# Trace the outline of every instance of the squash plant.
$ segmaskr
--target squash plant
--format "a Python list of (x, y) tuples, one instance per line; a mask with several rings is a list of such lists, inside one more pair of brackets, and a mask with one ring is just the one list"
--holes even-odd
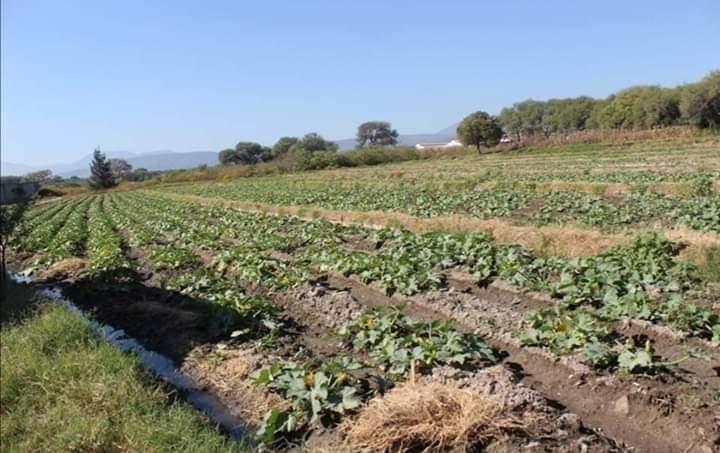
[(337, 416), (360, 407), (362, 400), (357, 388), (360, 384), (359, 380), (352, 375), (351, 371), (364, 367), (362, 363), (348, 357), (337, 357), (322, 362), (310, 361), (302, 364), (290, 361), (275, 364), (256, 373), (254, 382), (259, 385), (263, 385), (280, 394), (290, 402), (290, 409), (274, 408), (267, 413), (262, 424), (257, 433), (258, 438), (264, 443), (270, 443), (280, 433), (290, 433), (306, 425), (325, 422), (330, 423), (337, 421)]
[(403, 307), (380, 307), (364, 313), (361, 317), (345, 325), (339, 333), (350, 341), (356, 350), (367, 352), (376, 364), (393, 375), (405, 374), (413, 361), (422, 368), (431, 368), (438, 365), (462, 366), (471, 361), (478, 361), (491, 364), (497, 360), (495, 353), (479, 336), (471, 334), (461, 334), (454, 329), (451, 322), (443, 320), (422, 321), (406, 316), (402, 313)]

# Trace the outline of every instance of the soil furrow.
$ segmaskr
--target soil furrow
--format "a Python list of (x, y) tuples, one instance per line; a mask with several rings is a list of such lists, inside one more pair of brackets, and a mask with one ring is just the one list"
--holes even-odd
[[(661, 452), (683, 451), (691, 445), (695, 445), (688, 451), (714, 451), (715, 443), (720, 441), (720, 415), (717, 402), (713, 407), (706, 407), (701, 402), (694, 413), (685, 414), (674, 410), (675, 401), (668, 401), (670, 395), (687, 395), (689, 388), (683, 383), (669, 383), (637, 381), (624, 381), (612, 376), (594, 377), (588, 368), (566, 358), (559, 358), (541, 349), (520, 347), (519, 342), (508, 333), (496, 333), (485, 339), (488, 343), (508, 353), (507, 364), (518, 368), (524, 382), (578, 415), (587, 423), (610, 437), (623, 441), (644, 451)], [(370, 307), (384, 304), (397, 305), (404, 302), (401, 298), (388, 296), (351, 278), (334, 275), (327, 280), (331, 288), (349, 289), (358, 301)], [(489, 332), (497, 327), (470, 322), (452, 310), (440, 310), (426, 301), (409, 298), (414, 303), (406, 309), (408, 314), (423, 319), (445, 319), (450, 317), (458, 321), (458, 329), (469, 331)], [(697, 391), (691, 394), (701, 400), (708, 398)], [(497, 320), (497, 308), (490, 317)], [(507, 319), (522, 317), (520, 312), (519, 316), (508, 315)]]

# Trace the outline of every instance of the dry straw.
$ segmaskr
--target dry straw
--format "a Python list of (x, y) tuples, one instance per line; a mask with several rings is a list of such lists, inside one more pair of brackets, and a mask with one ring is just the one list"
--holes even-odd
[(468, 451), (503, 438), (508, 431), (525, 430), (526, 424), (517, 418), (503, 414), (503, 407), (495, 401), (469, 391), (437, 383), (421, 384), (410, 381), (371, 401), (356, 419), (345, 421), (341, 427), (353, 451), (393, 452), (402, 451), (434, 452), (439, 451)]

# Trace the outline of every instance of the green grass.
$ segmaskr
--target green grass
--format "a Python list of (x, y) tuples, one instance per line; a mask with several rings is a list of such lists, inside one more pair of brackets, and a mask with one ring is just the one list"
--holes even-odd
[(699, 266), (700, 276), (705, 280), (715, 282), (720, 282), (720, 247), (716, 246), (710, 246), (705, 249), (703, 258)]
[(226, 438), (186, 403), (171, 400), (167, 389), (140, 372), (135, 357), (123, 353), (94, 336), (82, 319), (56, 304), (43, 304), (23, 320), (2, 327), (0, 334), (1, 345), (0, 368), (0, 450), (7, 452), (41, 451), (46, 452), (77, 451), (112, 452), (127, 451), (140, 452), (181, 451), (193, 452), (241, 451), (242, 447)]

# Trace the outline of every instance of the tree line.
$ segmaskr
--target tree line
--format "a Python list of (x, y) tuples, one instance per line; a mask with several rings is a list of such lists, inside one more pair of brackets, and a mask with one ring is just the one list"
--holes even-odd
[[(218, 158), (221, 165), (254, 164), (260, 162), (266, 162), (283, 157), (296, 161), (300, 167), (314, 168), (318, 166), (313, 163), (327, 158), (326, 154), (334, 153), (339, 150), (337, 143), (326, 139), (316, 132), (306, 133), (303, 137), (294, 137), (288, 136), (282, 137), (270, 148), (254, 142), (240, 142), (233, 148), (228, 148), (219, 152)], [(388, 122), (380, 121), (370, 121), (360, 125), (357, 130), (356, 141), (357, 148), (393, 146), (397, 144), (398, 133)]]
[[(525, 138), (540, 135), (547, 137), (557, 134), (566, 134), (587, 130), (618, 129), (648, 129), (678, 125), (689, 125), (701, 128), (720, 128), (720, 69), (711, 72), (700, 81), (671, 88), (649, 85), (636, 86), (624, 89), (604, 99), (598, 99), (586, 96), (552, 99), (541, 101), (529, 99), (505, 108), (496, 116), (483, 111), (478, 111), (466, 116), (457, 128), (457, 136), (464, 145), (481, 148), (496, 145), (505, 137), (509, 140), (519, 141)], [(310, 162), (319, 158), (315, 153), (337, 151), (337, 146), (316, 133), (310, 133), (301, 138), (295, 137), (282, 137), (273, 147), (265, 147), (255, 142), (242, 142), (219, 153), (219, 160), (222, 165), (266, 162), (284, 156), (291, 156), (300, 161)], [(356, 138), (357, 149), (396, 146), (398, 134), (387, 121), (370, 121), (359, 125)]]
[(598, 129), (647, 129), (677, 125), (690, 125), (700, 128), (720, 128), (720, 71), (713, 71), (698, 82), (669, 88), (652, 85), (636, 86), (624, 89), (604, 99), (585, 97), (554, 99), (543, 101), (527, 100), (503, 109), (497, 118), (499, 124), (508, 136), (518, 138), (540, 134), (547, 136), (558, 133), (568, 133), (585, 130)]

